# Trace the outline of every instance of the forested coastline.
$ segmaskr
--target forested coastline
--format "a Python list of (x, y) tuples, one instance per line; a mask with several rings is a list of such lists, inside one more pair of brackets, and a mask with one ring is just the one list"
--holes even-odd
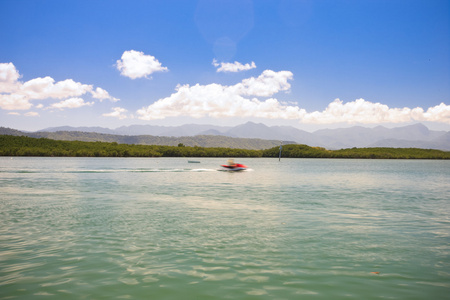
[[(97, 142), (63, 141), (44, 138), (34, 138), (23, 136), (0, 135), (0, 156), (24, 156), (67, 157), (279, 157), (279, 146), (264, 150), (253, 150), (218, 147), (188, 147), (181, 143), (177, 146), (120, 144), (115, 142)], [(450, 159), (450, 152), (430, 149), (408, 148), (356, 148), (336, 150), (328, 150), (324, 148), (297, 144), (283, 145), (282, 152), (282, 157), (287, 158), (353, 158), (376, 159)]]

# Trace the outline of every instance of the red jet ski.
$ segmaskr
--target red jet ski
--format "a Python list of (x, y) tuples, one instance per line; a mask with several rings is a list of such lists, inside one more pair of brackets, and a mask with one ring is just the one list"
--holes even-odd
[(228, 165), (220, 165), (223, 167), (227, 170), (230, 171), (240, 171), (248, 169), (246, 168), (248, 167), (242, 164), (235, 164), (233, 160), (229, 160), (228, 163)]

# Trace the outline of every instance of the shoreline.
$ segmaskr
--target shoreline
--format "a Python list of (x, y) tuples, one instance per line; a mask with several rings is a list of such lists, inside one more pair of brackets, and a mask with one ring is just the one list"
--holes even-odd
[[(54, 140), (45, 138), (34, 138), (23, 136), (0, 135), (0, 156), (13, 157), (125, 157), (172, 157), (191, 158), (214, 157), (256, 158), (260, 157), (271, 158), (279, 158), (279, 147), (262, 150), (254, 150), (218, 147), (183, 146), (182, 144), (175, 146), (120, 144), (113, 142), (90, 142)], [(351, 159), (434, 159), (445, 160), (450, 159), (450, 152), (441, 150), (414, 148), (354, 148), (335, 150), (329, 150), (319, 147), (312, 147), (300, 144), (283, 145), (281, 158), (328, 158)]]

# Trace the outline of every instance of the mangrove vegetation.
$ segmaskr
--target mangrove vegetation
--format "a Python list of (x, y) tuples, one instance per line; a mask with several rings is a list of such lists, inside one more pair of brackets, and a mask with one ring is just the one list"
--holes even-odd
[[(114, 142), (99, 142), (65, 141), (42, 138), (34, 138), (23, 136), (0, 135), (0, 156), (34, 156), (77, 157), (275, 157), (279, 157), (279, 146), (263, 150), (256, 150), (216, 147), (185, 146), (182, 142), (175, 146), (121, 144)], [(353, 158), (376, 159), (450, 159), (450, 152), (430, 149), (408, 148), (356, 148), (336, 150), (328, 150), (324, 148), (297, 144), (291, 144), (282, 146), (282, 158)]]

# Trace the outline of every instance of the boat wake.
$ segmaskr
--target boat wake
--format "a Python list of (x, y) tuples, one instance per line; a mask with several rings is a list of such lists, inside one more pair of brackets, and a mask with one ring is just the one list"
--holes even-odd
[[(62, 174), (91, 173), (165, 173), (202, 172), (236, 172), (236, 170), (232, 170), (220, 168), (221, 169), (199, 168), (139, 168), (137, 169), (74, 169), (52, 170), (18, 170), (11, 173), (25, 173), (23, 174), (32, 173), (58, 173)], [(245, 170), (240, 170), (239, 172), (251, 171), (251, 169), (247, 169)]]

